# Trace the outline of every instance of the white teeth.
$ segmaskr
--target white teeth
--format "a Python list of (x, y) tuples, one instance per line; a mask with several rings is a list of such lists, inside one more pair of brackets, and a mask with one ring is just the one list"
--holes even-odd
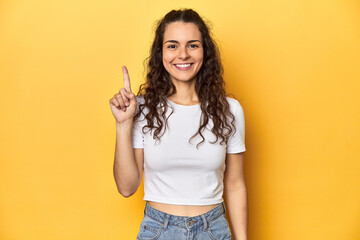
[(188, 67), (192, 64), (176, 64), (177, 67), (186, 68), (184, 67)]

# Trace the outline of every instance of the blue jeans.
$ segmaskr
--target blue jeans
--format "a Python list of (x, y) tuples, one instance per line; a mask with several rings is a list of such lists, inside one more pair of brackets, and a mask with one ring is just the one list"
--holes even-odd
[(204, 214), (192, 217), (171, 215), (153, 208), (147, 202), (144, 211), (144, 217), (141, 223), (139, 232), (136, 240), (205, 240), (231, 240), (232, 238), (228, 222), (225, 216), (226, 210), (223, 202), (214, 208)]

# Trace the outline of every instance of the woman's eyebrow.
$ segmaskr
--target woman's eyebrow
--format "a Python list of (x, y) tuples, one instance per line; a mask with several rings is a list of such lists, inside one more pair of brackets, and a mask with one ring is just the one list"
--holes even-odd
[[(169, 40), (165, 42), (164, 43), (164, 44), (169, 42), (172, 43), (180, 43), (178, 41), (174, 40)], [(200, 40), (190, 40), (186, 43), (200, 42)]]

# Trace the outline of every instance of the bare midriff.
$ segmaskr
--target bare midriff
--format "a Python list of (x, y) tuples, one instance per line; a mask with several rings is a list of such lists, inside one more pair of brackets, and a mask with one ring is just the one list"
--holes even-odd
[(172, 215), (181, 216), (187, 216), (191, 217), (203, 214), (211, 210), (217, 206), (218, 206), (218, 204), (208, 205), (177, 205), (154, 202), (148, 201), (148, 204), (152, 207), (158, 210)]

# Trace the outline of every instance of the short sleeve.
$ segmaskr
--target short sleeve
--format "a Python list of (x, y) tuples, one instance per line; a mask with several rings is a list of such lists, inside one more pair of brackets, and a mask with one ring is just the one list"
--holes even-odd
[[(144, 135), (142, 131), (143, 126), (145, 118), (143, 114), (141, 114), (141, 116), (135, 121), (134, 121), (132, 133), (132, 140), (133, 148), (144, 148)], [(139, 110), (139, 104), (144, 102), (144, 100), (142, 96), (136, 96), (138, 104), (137, 107), (137, 113)], [(141, 118), (143, 119), (140, 119)]]
[(139, 123), (135, 121), (133, 126), (132, 139), (133, 148), (144, 148), (144, 139), (142, 129)]
[(238, 153), (246, 151), (245, 144), (245, 127), (244, 112), (242, 107), (238, 101), (232, 98), (230, 102), (229, 100), (230, 108), (231, 109), (232, 108), (236, 110), (232, 112), (235, 118), (235, 131), (229, 138), (227, 144), (227, 153)]

